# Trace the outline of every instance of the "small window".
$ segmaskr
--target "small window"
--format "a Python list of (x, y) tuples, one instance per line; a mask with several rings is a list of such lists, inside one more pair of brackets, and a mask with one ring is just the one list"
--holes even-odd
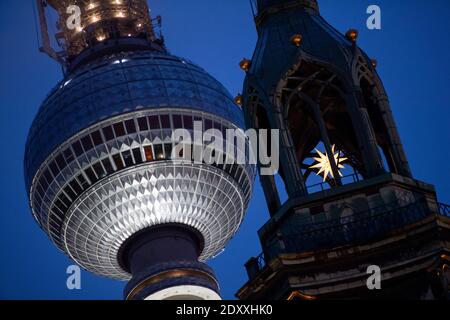
[(58, 175), (59, 171), (58, 167), (57, 166), (55, 161), (52, 161), (49, 166), (51, 171), (52, 172), (54, 177), (56, 177)]
[(193, 128), (193, 120), (191, 116), (189, 116), (185, 115), (184, 117), (183, 115), (184, 128), (190, 130), (194, 129)]
[(110, 141), (110, 140), (114, 139), (114, 134), (111, 126), (109, 126), (102, 129), (102, 130), (105, 137), (106, 141)]
[(45, 192), (41, 184), (38, 184), (37, 188), (38, 194), (41, 197), (39, 198), (43, 198), (45, 194)]
[(89, 184), (85, 178), (82, 174), (81, 174), (77, 176), (77, 179), (82, 189), (85, 190), (89, 187)]
[(163, 146), (159, 144), (158, 145), (154, 145), (154, 148), (156, 160), (160, 160), (164, 159), (164, 157)]
[(113, 159), (116, 167), (118, 171), (119, 170), (120, 170), (124, 168), (124, 165), (121, 157), (120, 154), (115, 154), (114, 156), (113, 154)]
[(166, 144), (164, 145), (165, 157), (167, 159), (171, 159), (172, 155), (172, 144)]
[(85, 151), (86, 152), (92, 149), (93, 148), (93, 144), (89, 135), (86, 136), (81, 139), (81, 140), (83, 147)]
[(128, 134), (136, 133), (136, 128), (135, 123), (133, 119), (132, 119), (125, 121), (125, 123), (126, 129)]
[(122, 122), (121, 122), (114, 124), (114, 129), (116, 136), (116, 137), (120, 137), (125, 135), (125, 130), (124, 126)]
[(111, 163), (109, 158), (107, 158), (102, 160), (102, 163), (106, 171), (106, 172), (108, 175), (114, 172), (114, 170)]
[(93, 185), (93, 183), (94, 183), (98, 180), (96, 176), (95, 175), (94, 171), (90, 167), (86, 169), (85, 168), (85, 172), (87, 176)]
[(133, 150), (133, 154), (136, 164), (141, 164), (143, 162), (142, 157), (141, 151), (140, 148), (136, 148), (134, 149)]
[(62, 201), (58, 199), (59, 200), (55, 201), (55, 204), (58, 209), (62, 212), (64, 212), (68, 209), (67, 208)]
[(145, 157), (147, 162), (153, 161), (154, 160), (152, 147), (150, 146), (145, 146), (144, 149)]
[(44, 177), (40, 179), (40, 183), (39, 183), (41, 188), (44, 190), (48, 190), (47, 189), (49, 185), (49, 183), (48, 183), (46, 178)]
[(65, 159), (68, 164), (72, 162), (74, 160), (74, 156), (70, 148), (68, 148), (63, 152), (64, 154)]
[(53, 178), (49, 170), (47, 169), (46, 169), (43, 174), (46, 179), (49, 185), (52, 182)]
[(71, 202), (69, 198), (63, 193), (61, 193), (58, 198), (60, 199), (63, 204), (64, 204), (66, 208), (69, 208), (71, 204)]
[(63, 170), (66, 166), (66, 162), (62, 154), (60, 154), (56, 157), (56, 161), (60, 170)]
[(205, 126), (204, 130), (207, 130), (212, 128), (212, 120), (208, 119), (205, 119)]
[(95, 146), (97, 146), (103, 143), (103, 141), (102, 137), (100, 133), (100, 131), (96, 131), (92, 133), (91, 132), (91, 136)]
[(160, 129), (159, 117), (157, 116), (149, 116), (148, 120), (149, 118), (150, 129), (154, 130), (155, 129)]
[(83, 191), (82, 187), (80, 185), (76, 179), (74, 179), (69, 183), (71, 187), (78, 195), (82, 193)]
[(78, 157), (83, 154), (83, 150), (80, 142), (78, 141), (76, 141), (76, 142), (72, 144), (72, 147), (74, 151), (76, 156)]
[(75, 193), (69, 185), (68, 185), (64, 188), (64, 192), (72, 199), (73, 202), (77, 197)]
[(183, 128), (182, 119), (181, 115), (173, 115), (173, 119), (174, 127), (175, 129), (179, 128)]
[(55, 231), (58, 230), (59, 226), (58, 225), (54, 220), (50, 220), (49, 224), (51, 228), (55, 230)]
[(132, 166), (134, 164), (132, 159), (131, 152), (127, 150), (127, 151), (122, 152), (122, 154), (126, 167)]
[(106, 173), (101, 163), (99, 162), (98, 162), (93, 165), (93, 168), (98, 178), (100, 179), (106, 176)]
[(148, 126), (147, 119), (146, 117), (140, 117), (142, 118), (138, 118), (138, 123), (140, 132), (141, 131), (146, 131), (148, 130)]
[[(53, 206), (51, 211), (53, 214), (61, 218), (61, 220), (64, 220), (60, 217), (63, 217), (64, 216), (64, 212), (59, 208), (57, 206)], [(59, 203), (55, 202), (56, 205), (59, 205), (57, 204)]]
[(170, 123), (170, 119), (169, 115), (161, 115), (161, 124), (163, 129), (170, 129), (171, 127)]

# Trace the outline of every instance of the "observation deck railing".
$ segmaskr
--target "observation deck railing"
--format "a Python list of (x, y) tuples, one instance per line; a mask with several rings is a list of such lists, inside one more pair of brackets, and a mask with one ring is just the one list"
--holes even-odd
[[(326, 190), (331, 189), (331, 184), (330, 186), (329, 182), (325, 181), (326, 182), (321, 182), (316, 184), (308, 185), (307, 188), (309, 194), (315, 193), (318, 192), (322, 192)], [(362, 180), (358, 174), (354, 172), (354, 174), (347, 175), (340, 177), (340, 179), (343, 185), (345, 185), (358, 182)]]
[(366, 242), (383, 236), (390, 232), (415, 223), (429, 216), (435, 215), (449, 217), (450, 219), (450, 206), (442, 203), (438, 203), (437, 209), (432, 209), (424, 199), (420, 201), (399, 207), (386, 206), (376, 209), (343, 218), (330, 220), (322, 223), (314, 223), (298, 227), (295, 233), (276, 238), (273, 242), (266, 247), (266, 251), (258, 256), (253, 260), (257, 265), (258, 270), (262, 270), (268, 262), (280, 254), (305, 252), (341, 246), (348, 244), (357, 244)]

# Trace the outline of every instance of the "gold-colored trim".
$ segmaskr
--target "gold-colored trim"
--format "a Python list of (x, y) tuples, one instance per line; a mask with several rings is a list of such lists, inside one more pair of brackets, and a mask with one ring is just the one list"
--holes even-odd
[(165, 271), (154, 275), (146, 279), (141, 282), (131, 290), (129, 294), (127, 295), (126, 300), (133, 300), (135, 296), (139, 294), (143, 289), (155, 283), (159, 282), (163, 280), (176, 278), (187, 277), (193, 277), (202, 278), (213, 282), (217, 284), (216, 279), (212, 276), (205, 272), (197, 270), (191, 269), (175, 269), (171, 270)]
[(291, 301), (295, 299), (293, 298), (298, 298), (301, 300), (308, 301), (317, 300), (317, 297), (313, 296), (307, 295), (303, 293), (299, 290), (292, 292), (287, 299), (287, 301)]

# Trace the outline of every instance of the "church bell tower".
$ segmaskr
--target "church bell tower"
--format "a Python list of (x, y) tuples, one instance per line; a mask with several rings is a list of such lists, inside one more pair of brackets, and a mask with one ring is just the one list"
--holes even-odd
[[(414, 179), (395, 123), (386, 91), (376, 70), (378, 61), (369, 57), (357, 44), (358, 30), (350, 29), (343, 35), (325, 21), (315, 0), (254, 0), (253, 4), (258, 40), (252, 59), (243, 59), (239, 65), (247, 73), (241, 98), (248, 127), (259, 129), (278, 129), (280, 133), (280, 165), (279, 176), (260, 176), (271, 218), (258, 232), (263, 250), (259, 257), (251, 258), (246, 264), (249, 280), (237, 293), (239, 299), (336, 299), (379, 298), (443, 299), (449, 297), (450, 225), (449, 207), (439, 203), (433, 186)], [(374, 283), (375, 289), (371, 291), (368, 285), (372, 270), (379, 271), (381, 284)], [(289, 199), (283, 203), (280, 199), (284, 191)]]

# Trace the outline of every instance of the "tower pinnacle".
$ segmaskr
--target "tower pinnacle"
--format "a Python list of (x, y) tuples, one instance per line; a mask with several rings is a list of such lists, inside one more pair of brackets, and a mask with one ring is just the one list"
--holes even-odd
[[(164, 50), (162, 37), (157, 36), (146, 0), (112, 0), (108, 1), (90, 0), (36, 0), (39, 16), (42, 38), (41, 50), (68, 67), (73, 61), (84, 60), (94, 52), (107, 52), (127, 49), (131, 48), (146, 47), (160, 51)], [(54, 35), (58, 48), (54, 48), (49, 32), (49, 28), (51, 16), (48, 12), (49, 8), (55, 10), (57, 17), (57, 30)], [(159, 16), (156, 21), (160, 23)]]
[(256, 3), (256, 7), (258, 15), (262, 14), (265, 10), (276, 9), (292, 8), (297, 7), (303, 7), (315, 10), (315, 11), (319, 11), (319, 7), (317, 1), (318, 0), (254, 0)]
[[(449, 217), (444, 205), (438, 205), (435, 188), (413, 178), (383, 83), (375, 69), (378, 64), (357, 45), (358, 31), (352, 28), (345, 34), (340, 33), (319, 14), (316, 1), (260, 0), (253, 2), (258, 39), (252, 60), (242, 60), (241, 67), (246, 73), (241, 100), (248, 128), (267, 130), (277, 129), (281, 132), (279, 176), (284, 184), (279, 184), (274, 177), (259, 175), (271, 217), (258, 232), (264, 252), (245, 264), (250, 280), (236, 293), (239, 299), (257, 300), (286, 299), (402, 299), (415, 299), (431, 296), (437, 299), (448, 296), (448, 283), (444, 275), (448, 262), (448, 248), (438, 242), (450, 236), (450, 228), (433, 227)], [(379, 269), (390, 274), (389, 279), (383, 278), (383, 290), (377, 292), (366, 286), (367, 266), (372, 266), (375, 260)], [(287, 194), (288, 200), (281, 199), (280, 194)]]

